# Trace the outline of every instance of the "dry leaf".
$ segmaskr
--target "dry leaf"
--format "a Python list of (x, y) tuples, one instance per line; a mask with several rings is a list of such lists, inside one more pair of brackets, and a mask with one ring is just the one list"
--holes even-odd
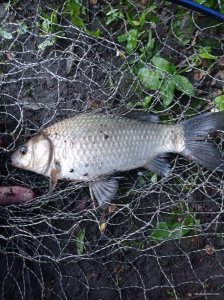
[(8, 60), (13, 60), (15, 56), (16, 55), (12, 52), (9, 52), (5, 55), (7, 55)]
[(200, 81), (204, 78), (202, 77), (205, 77), (206, 73), (203, 71), (196, 71), (194, 74), (194, 78), (196, 81)]
[(108, 209), (109, 213), (113, 213), (117, 210), (117, 206), (114, 204), (110, 204)]
[(100, 224), (99, 225), (99, 229), (101, 233), (104, 232), (107, 226), (107, 223), (102, 223)]
[(212, 246), (208, 244), (205, 246), (205, 250), (206, 254), (211, 255), (215, 252), (215, 248)]

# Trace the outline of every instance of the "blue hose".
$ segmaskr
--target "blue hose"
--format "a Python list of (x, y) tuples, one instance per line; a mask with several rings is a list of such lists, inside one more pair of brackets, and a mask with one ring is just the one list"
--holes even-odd
[(199, 4), (191, 0), (166, 0), (174, 3), (176, 3), (175, 4), (183, 6), (191, 9), (195, 11), (197, 11), (205, 15), (216, 19), (220, 21), (224, 22), (224, 14), (218, 12), (201, 4)]

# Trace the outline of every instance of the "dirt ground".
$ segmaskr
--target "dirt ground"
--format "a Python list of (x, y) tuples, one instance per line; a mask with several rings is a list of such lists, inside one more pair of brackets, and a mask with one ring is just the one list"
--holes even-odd
[[(60, 1), (15, 1), (13, 8), (6, 9), (7, 0), (0, 4), (0, 19), (3, 27), (13, 34), (13, 39), (6, 39), (1, 42), (0, 101), (1, 139), (5, 145), (0, 150), (0, 185), (23, 185), (33, 189), (38, 197), (32, 202), (19, 205), (0, 206), (0, 299), (25, 299), (29, 300), (42, 299), (88, 299), (92, 300), (109, 299), (139, 300), (204, 299), (224, 299), (224, 264), (223, 213), (222, 176), (215, 173), (205, 173), (206, 186), (199, 185), (189, 193), (175, 185), (172, 178), (159, 181), (159, 185), (140, 189), (137, 180), (139, 170), (127, 173), (120, 182), (121, 189), (115, 203), (115, 211), (103, 213), (101, 210), (93, 208), (86, 185), (80, 189), (71, 183), (60, 182), (53, 196), (47, 196), (48, 186), (48, 179), (42, 176), (16, 169), (10, 165), (10, 157), (16, 147), (32, 135), (53, 122), (89, 109), (102, 108), (107, 111), (121, 111), (129, 101), (136, 99), (135, 91), (130, 84), (127, 72), (119, 67), (124, 63), (116, 55), (117, 47), (113, 42), (113, 35), (105, 41), (94, 39), (62, 19), (64, 33), (54, 46), (49, 47), (43, 51), (38, 50), (38, 46), (45, 38), (38, 34), (36, 22), (40, 22), (41, 11), (46, 11), (51, 7), (59, 7)], [(149, 230), (156, 224), (157, 218), (163, 219), (163, 213), (167, 215), (176, 202), (187, 202), (200, 220), (201, 230), (188, 236), (158, 243), (149, 239)], [(161, 53), (178, 61), (181, 56), (172, 39), (169, 39)], [(197, 84), (198, 89), (210, 95), (220, 89), (220, 82), (211, 86), (208, 78)], [(84, 251), (80, 256), (77, 252), (77, 237), (79, 230), (85, 228)], [(29, 29), (25, 34), (17, 34), (18, 24), (25, 20)], [(212, 245), (215, 252), (208, 254), (205, 250), (207, 245)], [(106, 222), (107, 226), (105, 232), (100, 232), (99, 225)], [(71, 52), (73, 59), (72, 67), (67, 67)], [(212, 75), (213, 79), (220, 69), (214, 66)], [(127, 193), (134, 186), (138, 194)], [(182, 162), (177, 162), (176, 175)], [(205, 34), (212, 35), (210, 28)], [(163, 31), (157, 28), (162, 37)], [(194, 79), (191, 72), (189, 78)], [(74, 47), (70, 48), (72, 42)]]

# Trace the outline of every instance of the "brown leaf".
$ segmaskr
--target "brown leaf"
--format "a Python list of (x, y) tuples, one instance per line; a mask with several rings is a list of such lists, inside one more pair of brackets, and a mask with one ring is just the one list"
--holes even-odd
[(109, 213), (113, 213), (117, 210), (117, 206), (114, 204), (110, 204), (108, 208)]
[(12, 52), (9, 52), (5, 55), (7, 55), (8, 60), (13, 60), (15, 56), (16, 55)]
[(203, 71), (199, 70), (195, 72), (194, 73), (194, 79), (197, 81), (199, 81), (203, 79), (204, 76), (205, 78), (206, 73)]
[(208, 243), (205, 247), (205, 250), (206, 254), (211, 255), (215, 252), (215, 248), (209, 244)]

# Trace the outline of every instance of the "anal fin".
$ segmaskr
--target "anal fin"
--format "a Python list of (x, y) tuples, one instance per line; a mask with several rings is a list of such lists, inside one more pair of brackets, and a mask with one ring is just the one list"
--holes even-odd
[(148, 170), (153, 172), (157, 174), (158, 175), (162, 175), (168, 177), (170, 175), (171, 171), (170, 165), (167, 159), (167, 156), (163, 155), (165, 156), (158, 156), (156, 157), (152, 160), (146, 165), (143, 167), (146, 168)]
[(90, 192), (92, 199), (94, 195), (100, 207), (104, 209), (108, 206), (110, 202), (114, 199), (118, 189), (118, 182), (113, 178), (109, 178), (104, 179), (91, 182), (89, 185)]

